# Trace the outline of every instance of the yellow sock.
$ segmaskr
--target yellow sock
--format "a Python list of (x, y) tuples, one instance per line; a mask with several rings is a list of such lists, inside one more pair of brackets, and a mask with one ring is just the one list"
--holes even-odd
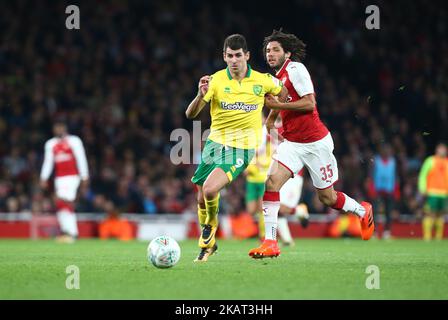
[(206, 207), (206, 217), (205, 224), (209, 224), (213, 227), (217, 227), (218, 225), (218, 215), (219, 203), (220, 195), (218, 194), (215, 199), (209, 200), (205, 199)]
[(422, 223), (423, 227), (423, 236), (424, 240), (431, 240), (432, 236), (432, 230), (434, 222), (434, 220), (433, 218), (429, 216), (425, 216), (423, 219)]
[(201, 227), (202, 228), (205, 224), (207, 216), (206, 212), (206, 208), (201, 208), (198, 204), (198, 217), (199, 223)]
[(263, 211), (262, 211), (258, 213), (258, 218), (259, 216), (258, 222), (259, 232), (259, 236), (260, 238), (264, 238), (265, 237), (265, 233), (264, 216)]
[(440, 217), (438, 217), (435, 221), (435, 238), (438, 240), (442, 240), (444, 231), (444, 217), (442, 216)]

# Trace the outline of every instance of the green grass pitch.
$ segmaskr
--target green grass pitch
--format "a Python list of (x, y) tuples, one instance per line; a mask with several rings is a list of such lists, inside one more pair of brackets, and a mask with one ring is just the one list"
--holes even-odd
[[(220, 240), (218, 254), (211, 257), (207, 263), (197, 264), (192, 262), (198, 252), (197, 242), (192, 240), (180, 242), (182, 253), (180, 262), (172, 269), (156, 269), (145, 260), (147, 243), (138, 241), (126, 243), (116, 241), (80, 240), (72, 245), (56, 243), (50, 240), (0, 240), (0, 299), (170, 299), (174, 300), (197, 299), (225, 300), (230, 299), (266, 299), (285, 300), (308, 299), (448, 299), (448, 241), (426, 243), (420, 240), (363, 241), (355, 239), (340, 240), (320, 239), (296, 239), (296, 247), (282, 248), (282, 255), (278, 259), (251, 260), (247, 254), (248, 250), (259, 243), (255, 240)], [(66, 268), (70, 265), (76, 265), (80, 271), (80, 290), (70, 290), (66, 289)], [(380, 289), (366, 289), (366, 279), (371, 275), (365, 271), (369, 265), (378, 266), (380, 274), (379, 281)]]

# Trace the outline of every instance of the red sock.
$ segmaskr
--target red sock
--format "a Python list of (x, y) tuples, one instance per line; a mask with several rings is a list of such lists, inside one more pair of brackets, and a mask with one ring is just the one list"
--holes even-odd
[(332, 206), (330, 207), (336, 210), (342, 210), (343, 207), (345, 203), (345, 197), (344, 193), (337, 191), (336, 190), (337, 198), (335, 204)]
[(74, 212), (74, 209), (72, 204), (68, 202), (64, 201), (60, 199), (57, 199), (55, 203), (57, 212), (58, 211), (67, 210), (71, 212)]
[(274, 202), (276, 201), (280, 201), (280, 199), (279, 192), (277, 192), (265, 191), (263, 198), (263, 201), (270, 201)]

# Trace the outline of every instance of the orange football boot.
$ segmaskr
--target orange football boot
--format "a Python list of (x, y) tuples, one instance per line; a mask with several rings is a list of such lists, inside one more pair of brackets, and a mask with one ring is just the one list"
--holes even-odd
[(261, 259), (269, 257), (273, 258), (274, 257), (278, 257), (280, 254), (280, 250), (279, 248), (276, 240), (273, 240), (265, 239), (261, 245), (257, 248), (250, 250), (249, 255), (250, 256), (255, 259)]
[(361, 236), (363, 240), (369, 240), (373, 234), (374, 230), (374, 221), (372, 205), (370, 203), (366, 202), (361, 202), (361, 204), (365, 209), (366, 212), (363, 218), (360, 218), (361, 224)]

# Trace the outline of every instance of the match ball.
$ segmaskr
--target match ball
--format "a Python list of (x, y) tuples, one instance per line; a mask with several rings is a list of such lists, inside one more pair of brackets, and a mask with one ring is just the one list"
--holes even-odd
[(168, 268), (172, 267), (177, 264), (180, 259), (181, 253), (180, 247), (176, 241), (172, 238), (168, 236), (159, 236), (150, 242), (147, 248), (147, 257), (148, 261), (152, 263), (155, 267), (160, 268)]

